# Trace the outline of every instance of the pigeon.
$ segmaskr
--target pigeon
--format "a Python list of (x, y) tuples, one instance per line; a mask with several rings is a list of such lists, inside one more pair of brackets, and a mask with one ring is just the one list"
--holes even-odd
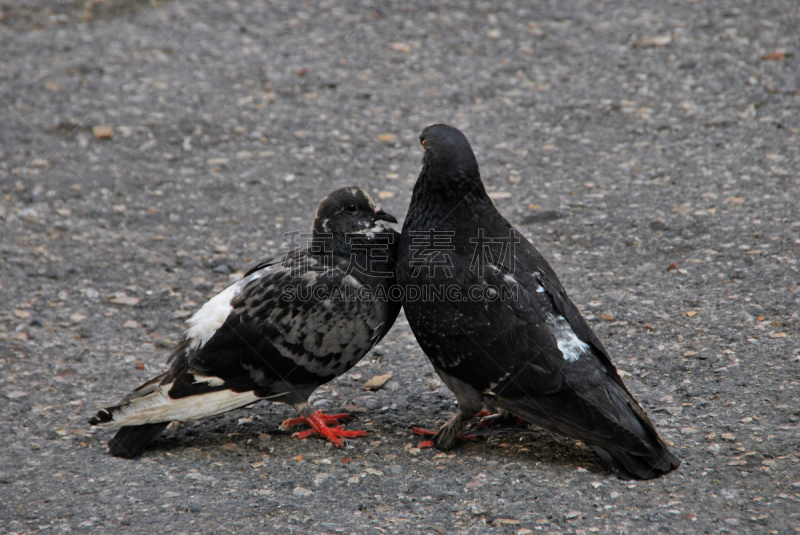
[(432, 436), (433, 445), (444, 450), (451, 449), (463, 435), (470, 421), (485, 408), (507, 414), (588, 444), (619, 478), (627, 479), (650, 479), (677, 469), (681, 461), (674, 455), (622, 381), (605, 348), (567, 294), (554, 271), (537, 249), (498, 212), (485, 190), (474, 153), (465, 135), (454, 127), (440, 124), (426, 127), (419, 138), (424, 149), (423, 168), (414, 187), (409, 210), (402, 229), (398, 254), (397, 279), (404, 291), (403, 306), (412, 331), (440, 377), (457, 398), (459, 413)]
[(383, 211), (364, 190), (353, 187), (336, 190), (324, 199), (317, 210), (309, 247), (292, 249), (286, 256), (263, 261), (248, 271), (243, 278), (212, 298), (189, 319), (184, 338), (170, 357), (171, 369), (139, 387), (113, 406), (101, 410), (88, 421), (93, 426), (121, 428), (108, 444), (112, 455), (135, 459), (171, 422), (214, 416), (264, 400), (291, 404), (301, 416), (284, 422), (284, 427), (305, 423), (312, 429), (296, 434), (303, 438), (315, 433), (341, 447), (343, 437), (365, 436), (366, 432), (327, 426), (349, 418), (348, 414), (327, 415), (313, 410), (307, 401), (312, 391), (349, 370), (382, 339), (391, 328), (401, 308), (399, 298), (391, 299), (388, 291), (395, 283), (395, 266), (399, 234), (381, 222), (398, 223), (394, 216)]

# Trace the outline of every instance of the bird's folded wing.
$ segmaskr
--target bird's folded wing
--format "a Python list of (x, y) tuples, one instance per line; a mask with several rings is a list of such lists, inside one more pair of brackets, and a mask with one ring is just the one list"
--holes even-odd
[(252, 271), (245, 283), (227, 304), (230, 310), (222, 325), (200, 346), (185, 353), (185, 367), (192, 373), (220, 379), (229, 387), (237, 390), (257, 388), (261, 396), (290, 385), (316, 386), (346, 371), (374, 344), (385, 324), (380, 315), (374, 313), (375, 303), (354, 297), (358, 282), (348, 274), (341, 261), (332, 266), (324, 266), (315, 258), (296, 255), (292, 263), (269, 263), (258, 271)]
[[(444, 372), (461, 380), (486, 393), (497, 393), (497, 389), (510, 389), (507, 393), (532, 389), (544, 394), (558, 390), (561, 386), (564, 361), (553, 336), (548, 329), (543, 317), (532, 304), (531, 297), (523, 287), (516, 287), (517, 294), (504, 294), (501, 286), (510, 287), (512, 283), (499, 274), (486, 274), (461, 282), (461, 290), (457, 299), (434, 300), (426, 306), (417, 306), (412, 313), (406, 307), (406, 313), (415, 315), (413, 325), (424, 325), (425, 329), (415, 334), (434, 364)], [(493, 291), (498, 292), (495, 300), (487, 300), (484, 294), (494, 297)], [(447, 339), (447, 344), (442, 344), (443, 337)]]
[[(596, 407), (603, 407), (604, 416), (629, 429), (636, 429), (641, 423), (651, 434), (658, 437), (655, 427), (622, 381), (605, 348), (569, 297), (552, 269), (532, 246), (521, 251), (535, 256), (533, 265), (537, 265), (537, 271), (532, 273), (515, 273), (513, 277), (525, 290), (519, 293), (528, 298), (514, 301), (511, 305), (521, 318), (527, 317), (532, 321), (538, 321), (538, 317), (549, 312), (563, 316), (578, 338), (592, 348), (585, 356), (563, 369), (564, 387), (569, 389), (591, 406)], [(614, 407), (628, 407), (638, 418), (638, 423), (629, 419), (629, 413), (625, 410), (614, 411)], [(614, 389), (605, 382), (610, 379), (614, 384)], [(503, 276), (508, 281), (508, 275)]]

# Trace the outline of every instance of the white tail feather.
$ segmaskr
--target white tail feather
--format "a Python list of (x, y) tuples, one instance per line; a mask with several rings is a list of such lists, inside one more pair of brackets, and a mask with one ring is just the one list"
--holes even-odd
[(192, 420), (216, 415), (249, 405), (261, 399), (251, 391), (238, 393), (231, 390), (222, 390), (175, 399), (170, 398), (167, 393), (172, 386), (171, 383), (157, 387), (151, 394), (135, 399), (128, 403), (112, 410), (112, 420), (98, 425), (105, 427), (135, 426), (163, 422)]

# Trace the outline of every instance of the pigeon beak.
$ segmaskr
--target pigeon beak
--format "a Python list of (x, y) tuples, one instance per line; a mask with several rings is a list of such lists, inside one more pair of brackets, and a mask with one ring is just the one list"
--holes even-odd
[(389, 214), (382, 210), (380, 206), (377, 206), (374, 211), (376, 221), (377, 220), (381, 220), (386, 221), (392, 223), (398, 223), (397, 219), (393, 215)]

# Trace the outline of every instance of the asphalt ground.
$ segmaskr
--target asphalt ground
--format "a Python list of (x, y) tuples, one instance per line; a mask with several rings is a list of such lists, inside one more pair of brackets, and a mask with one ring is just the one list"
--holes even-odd
[[(800, 527), (800, 305), (799, 7), (794, 1), (352, 2), (62, 1), (0, 2), (0, 418), (0, 532), (205, 533), (792, 533)], [(348, 426), (370, 431), (341, 451), (318, 439), (298, 440), (277, 428), (292, 408), (266, 403), (211, 419), (174, 426), (136, 461), (113, 458), (104, 447), (112, 432), (88, 428), (86, 418), (166, 367), (166, 356), (180, 337), (187, 317), (256, 260), (280, 252), (285, 232), (308, 230), (319, 200), (338, 186), (361, 185), (390, 212), (402, 219), (420, 166), (419, 131), (436, 121), (453, 124), (471, 138), (486, 184), (501, 212), (542, 251), (608, 348), (628, 384), (683, 462), (679, 470), (659, 480), (626, 483), (611, 476), (587, 447), (540, 430), (508, 426), (478, 430), (482, 440), (447, 453), (417, 449), (412, 426), (436, 428), (455, 412), (453, 397), (436, 377), (402, 316), (388, 336), (356, 369), (316, 392), (311, 401), (327, 411), (350, 410), (359, 418)], [(367, 378), (391, 372), (392, 378), (376, 393), (361, 389)]]

